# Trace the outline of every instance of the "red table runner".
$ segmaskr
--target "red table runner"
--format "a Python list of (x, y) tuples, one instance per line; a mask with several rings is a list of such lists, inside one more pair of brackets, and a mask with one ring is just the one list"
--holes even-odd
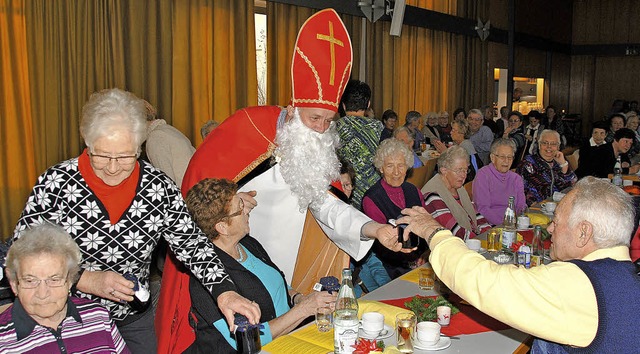
[[(533, 239), (533, 229), (529, 230), (518, 231), (518, 233), (522, 235), (524, 240), (525, 241), (530, 244), (532, 243)], [(549, 249), (551, 244), (551, 243), (550, 239), (548, 239), (543, 241), (544, 247), (545, 249)]]
[[(505, 330), (511, 327), (499, 321), (494, 319), (478, 310), (471, 305), (461, 304), (461, 298), (453, 293), (448, 300), (460, 310), (458, 314), (452, 315), (450, 325), (442, 328), (441, 332), (448, 336), (465, 335), (493, 331)], [(406, 309), (405, 302), (410, 301), (414, 297), (408, 297), (399, 299), (381, 300), (381, 302)], [(436, 296), (429, 296), (432, 298), (436, 298)]]

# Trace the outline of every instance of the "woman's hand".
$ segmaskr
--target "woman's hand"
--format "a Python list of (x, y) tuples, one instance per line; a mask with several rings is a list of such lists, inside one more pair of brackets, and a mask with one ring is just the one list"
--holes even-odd
[(121, 275), (112, 271), (85, 271), (78, 282), (77, 286), (78, 290), (88, 294), (92, 294), (103, 298), (118, 302), (126, 301), (127, 302), (133, 300), (134, 290), (133, 292), (134, 283), (128, 280)]
[(234, 291), (226, 291), (219, 295), (217, 299), (216, 299), (218, 307), (225, 318), (232, 333), (235, 329), (234, 318), (235, 312), (245, 316), (251, 324), (255, 324), (259, 323), (261, 315), (261, 311), (258, 304), (243, 297)]
[(447, 150), (447, 146), (441, 141), (439, 140), (435, 140), (434, 142), (434, 146), (436, 150), (440, 153), (442, 153)]
[(561, 165), (565, 163), (566, 161), (566, 160), (563, 153), (560, 151), (559, 151), (555, 154), (554, 159), (557, 163)]
[(330, 294), (326, 291), (316, 292), (318, 291), (314, 291), (309, 294), (302, 296), (299, 303), (294, 306), (300, 308), (306, 316), (311, 316), (315, 315), (316, 309), (320, 307), (328, 307), (333, 310), (335, 308), (335, 304), (337, 297), (337, 293)]

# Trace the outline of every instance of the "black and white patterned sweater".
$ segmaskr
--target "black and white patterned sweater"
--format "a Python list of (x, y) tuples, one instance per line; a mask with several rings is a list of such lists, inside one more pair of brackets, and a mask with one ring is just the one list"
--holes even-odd
[[(144, 161), (140, 161), (140, 177), (132, 203), (117, 223), (112, 225), (105, 207), (89, 188), (78, 169), (78, 157), (60, 163), (52, 167), (39, 177), (30, 195), (14, 232), (14, 240), (29, 226), (49, 221), (62, 226), (78, 244), (82, 252), (81, 268), (92, 271), (110, 270), (120, 274), (131, 273), (137, 276), (141, 283), (148, 286), (152, 251), (161, 237), (165, 238), (176, 256), (203, 284), (216, 297), (221, 293), (235, 288), (209, 241), (196, 225), (189, 213), (179, 190), (170, 178)], [(110, 311), (114, 319), (121, 320), (134, 312), (127, 304), (121, 304), (91, 295), (79, 293), (76, 295), (98, 300)]]

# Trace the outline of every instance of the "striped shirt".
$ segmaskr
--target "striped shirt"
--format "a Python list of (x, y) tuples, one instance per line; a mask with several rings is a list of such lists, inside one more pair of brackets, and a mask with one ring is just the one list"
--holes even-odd
[(90, 300), (72, 297), (68, 297), (67, 306), (67, 315), (56, 329), (41, 326), (32, 318), (27, 313), (18, 299), (0, 315), (0, 353), (130, 353), (120, 333), (104, 307)]
[[(477, 208), (474, 202), (471, 203), (476, 211), (476, 219), (477, 229), (475, 230), (466, 229), (459, 224), (452, 213), (438, 193), (433, 192), (425, 195), (425, 209), (444, 227), (450, 230), (454, 235), (463, 239), (474, 238), (478, 235), (490, 229), (491, 226), (483, 215), (477, 212)], [(456, 198), (457, 203), (461, 202)]]

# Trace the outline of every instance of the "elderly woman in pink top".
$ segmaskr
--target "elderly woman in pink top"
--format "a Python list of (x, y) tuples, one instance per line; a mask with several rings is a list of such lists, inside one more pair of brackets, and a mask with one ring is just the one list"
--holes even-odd
[(488, 222), (494, 225), (497, 225), (503, 222), (504, 213), (507, 206), (509, 197), (514, 195), (515, 199), (516, 212), (526, 209), (526, 199), (524, 193), (523, 177), (509, 170), (513, 161), (516, 149), (515, 144), (512, 139), (499, 138), (495, 140), (491, 146), (490, 155), (491, 163), (479, 170), (473, 183), (473, 199), (479, 212), (484, 215)]

